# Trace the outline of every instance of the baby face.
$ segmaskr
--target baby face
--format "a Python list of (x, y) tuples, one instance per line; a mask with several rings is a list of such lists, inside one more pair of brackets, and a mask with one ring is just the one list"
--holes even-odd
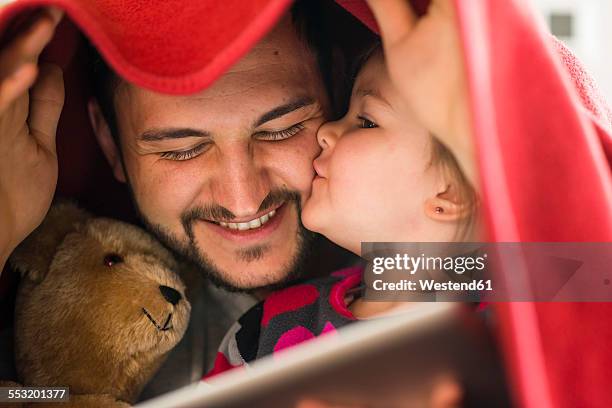
[(378, 52), (371, 57), (359, 73), (352, 92), (349, 111), (340, 121), (327, 123), (320, 128), (317, 137), (323, 153), (313, 162), (316, 173), (313, 183), (311, 196), (304, 206), (302, 220), (307, 228), (323, 234), (336, 243), (360, 255), (360, 243), (372, 241), (451, 241), (455, 230), (455, 226), (430, 216), (432, 204), (438, 195), (444, 192), (447, 186), (438, 169), (431, 165), (432, 139), (427, 130), (411, 119), (410, 112), (403, 108), (400, 97), (392, 85), (387, 75), (382, 53)]

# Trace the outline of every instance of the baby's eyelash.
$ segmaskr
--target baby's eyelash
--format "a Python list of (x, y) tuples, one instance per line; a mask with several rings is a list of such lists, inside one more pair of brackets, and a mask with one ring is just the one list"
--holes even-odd
[(205, 150), (209, 143), (203, 143), (191, 149), (182, 151), (174, 151), (164, 152), (160, 154), (160, 158), (177, 161), (182, 161), (189, 160), (196, 157)]
[(278, 131), (268, 132), (270, 131), (264, 131), (256, 133), (257, 139), (261, 140), (270, 141), (278, 141), (288, 139), (294, 136), (298, 133), (305, 128), (304, 123), (298, 123), (288, 128)]
[(360, 122), (359, 127), (362, 128), (368, 129), (371, 128), (377, 128), (378, 126), (376, 123), (369, 119), (363, 116), (359, 116), (356, 118), (358, 118)]

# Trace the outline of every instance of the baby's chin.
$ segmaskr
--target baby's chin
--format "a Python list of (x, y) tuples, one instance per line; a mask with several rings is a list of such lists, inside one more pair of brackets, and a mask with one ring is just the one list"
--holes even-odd
[(312, 192), (309, 198), (304, 202), (301, 214), (302, 225), (309, 230), (321, 234), (334, 243), (354, 253), (359, 256), (361, 255), (361, 240), (357, 237), (352, 236), (351, 232), (357, 230), (363, 230), (363, 225), (352, 225), (348, 221), (351, 217), (346, 217), (342, 214), (338, 214), (338, 209), (331, 205), (328, 198), (326, 190), (320, 186), (313, 187)]
[(302, 224), (309, 230), (318, 233), (324, 236), (335, 244), (354, 253), (359, 256), (361, 256), (361, 241), (352, 239), (347, 236), (347, 231), (350, 231), (350, 227), (339, 226), (324, 219), (314, 210), (307, 210), (306, 205), (302, 212)]
[(352, 252), (356, 255), (361, 257), (362, 255), (361, 245), (361, 241), (353, 241), (347, 242), (343, 244), (332, 240), (335, 243)]
[(322, 229), (325, 223), (324, 215), (325, 215), (321, 206), (319, 200), (311, 195), (308, 199), (306, 199), (302, 207), (301, 214), (301, 221), (305, 228), (313, 232), (324, 234), (323, 233)]

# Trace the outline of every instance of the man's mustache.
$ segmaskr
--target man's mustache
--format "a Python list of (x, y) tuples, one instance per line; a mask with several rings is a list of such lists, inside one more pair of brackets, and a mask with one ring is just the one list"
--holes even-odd
[[(197, 221), (201, 220), (210, 221), (219, 221), (230, 222), (237, 217), (232, 211), (218, 204), (212, 203), (195, 207), (184, 212), (181, 216), (181, 221), (186, 233), (189, 238), (193, 241), (193, 224)], [(299, 209), (301, 201), (300, 200), (301, 196), (299, 192), (286, 189), (275, 189), (268, 194), (261, 203), (256, 213), (262, 212), (277, 207), (286, 202), (296, 202)]]

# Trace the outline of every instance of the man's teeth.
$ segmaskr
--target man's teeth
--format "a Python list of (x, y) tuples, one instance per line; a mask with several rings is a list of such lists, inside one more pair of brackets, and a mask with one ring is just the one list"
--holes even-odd
[(251, 229), (259, 228), (266, 223), (276, 214), (276, 210), (273, 210), (268, 213), (260, 217), (247, 222), (235, 223), (219, 222), (219, 225), (225, 228), (243, 231)]

